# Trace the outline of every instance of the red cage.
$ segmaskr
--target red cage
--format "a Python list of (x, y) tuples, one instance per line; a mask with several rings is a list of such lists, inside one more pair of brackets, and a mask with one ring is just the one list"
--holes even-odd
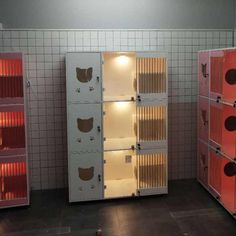
[(221, 151), (228, 155), (232, 157), (236, 157), (236, 109), (232, 107), (227, 105), (219, 104), (211, 100), (210, 105), (210, 139), (221, 146)]
[(212, 98), (221, 97), (224, 101), (231, 102), (235, 102), (236, 100), (236, 50), (221, 50), (217, 51), (212, 51), (210, 55), (211, 71), (210, 93)]
[(7, 206), (13, 204), (19, 204), (26, 203), (27, 201), (27, 167), (26, 160), (25, 156), (4, 156), (0, 158), (0, 207), (3, 206)]
[(230, 212), (235, 213), (236, 213), (236, 166), (235, 162), (229, 160), (228, 158), (222, 158), (221, 175), (222, 180), (221, 195), (221, 200), (223, 204)]
[(28, 183), (27, 166), (27, 152), (25, 116), (24, 84), (23, 69), (23, 58), (21, 53), (0, 53), (0, 207), (6, 207), (24, 205), (29, 203)]
[(199, 55), (198, 76), (199, 90), (199, 95), (203, 96), (207, 96), (208, 98), (209, 92), (209, 79), (210, 67), (209, 52), (200, 52)]
[(7, 58), (1, 59), (0, 57), (0, 98), (10, 98), (23, 97), (23, 79), (22, 60), (20, 59), (13, 59)]

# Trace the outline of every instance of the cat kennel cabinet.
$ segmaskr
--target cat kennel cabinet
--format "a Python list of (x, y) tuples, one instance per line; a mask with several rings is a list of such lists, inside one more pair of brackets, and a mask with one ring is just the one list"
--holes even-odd
[(23, 64), (23, 57), (22, 53), (0, 53), (0, 208), (25, 205), (29, 204), (28, 172), (28, 164), (26, 130), (26, 111), (25, 86)]
[(221, 49), (219, 50), (203, 51), (199, 52), (199, 64), (198, 79), (199, 83), (198, 100), (198, 180), (236, 219), (236, 49)]
[(167, 86), (167, 58), (158, 53), (126, 52), (68, 52), (66, 58), (67, 109), (68, 155), (69, 197), (70, 202), (84, 201), (144, 195), (164, 194), (168, 193), (167, 168), (167, 109), (168, 105)]

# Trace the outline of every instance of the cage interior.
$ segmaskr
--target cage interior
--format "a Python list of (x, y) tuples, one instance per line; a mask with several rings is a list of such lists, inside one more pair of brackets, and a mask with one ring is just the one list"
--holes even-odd
[(135, 172), (136, 161), (136, 157), (133, 151), (129, 150), (124, 151), (113, 151), (105, 152), (104, 155), (105, 164), (104, 165), (104, 174), (105, 194), (105, 198), (122, 197), (136, 195), (137, 183)]
[(103, 53), (103, 81), (104, 93), (103, 93), (105, 101), (116, 100), (114, 101), (121, 100), (125, 100), (135, 96), (136, 84), (136, 78), (135, 80), (136, 72), (136, 60), (135, 53), (126, 53), (128, 52), (122, 53), (113, 52), (111, 53)]
[(19, 148), (24, 148), (25, 146), (25, 137), (24, 116), (24, 112), (0, 112), (0, 149), (4, 149), (4, 150), (8, 149)]
[(17, 97), (23, 97), (23, 79), (22, 64), (22, 60), (20, 59), (0, 59), (0, 98)]
[(16, 162), (8, 162), (0, 163), (0, 200), (11, 200), (28, 197), (27, 196), (27, 187), (26, 166), (26, 162), (24, 161), (20, 161)]
[(104, 146), (104, 150), (108, 150), (127, 149), (136, 144), (136, 136), (135, 132), (136, 120), (136, 106), (134, 102), (106, 102), (103, 107), (104, 111), (104, 135), (105, 139)]

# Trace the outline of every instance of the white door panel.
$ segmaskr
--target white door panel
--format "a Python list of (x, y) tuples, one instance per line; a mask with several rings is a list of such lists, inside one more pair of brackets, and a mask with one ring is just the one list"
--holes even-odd
[(82, 103), (87, 102), (97, 102), (101, 100), (101, 57), (100, 53), (68, 53), (66, 60), (66, 68), (67, 90), (67, 102), (80, 102)]
[(103, 190), (102, 161), (102, 153), (89, 153), (91, 154), (73, 155), (69, 156), (69, 202), (83, 201), (94, 200), (98, 200), (103, 198)]
[(69, 154), (73, 153), (90, 152), (100, 152), (102, 149), (102, 133), (101, 104), (72, 104), (68, 106), (67, 110), (68, 114), (68, 125), (67, 123), (68, 129), (68, 150)]

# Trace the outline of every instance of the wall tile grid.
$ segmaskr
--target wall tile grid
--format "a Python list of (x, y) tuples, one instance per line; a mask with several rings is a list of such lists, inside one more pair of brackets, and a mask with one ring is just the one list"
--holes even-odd
[(176, 30), (172, 31), (164, 30), (67, 30), (1, 30), (0, 35), (0, 52), (24, 51), (25, 61), (26, 75), (31, 85), (28, 91), (29, 129), (29, 152), (32, 189), (40, 189), (61, 188), (67, 186), (66, 122), (65, 65), (65, 52), (70, 51), (160, 51), (168, 52), (169, 62), (169, 179), (176, 179), (190, 178), (195, 177), (196, 169), (196, 106), (197, 84), (197, 51), (205, 49), (233, 47), (233, 30), (214, 30), (210, 31), (202, 30)]

